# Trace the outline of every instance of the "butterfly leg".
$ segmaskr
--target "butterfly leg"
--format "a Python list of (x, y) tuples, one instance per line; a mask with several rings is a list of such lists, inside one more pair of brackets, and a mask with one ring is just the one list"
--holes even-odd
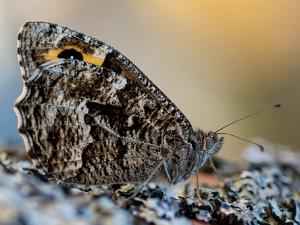
[(172, 180), (168, 171), (166, 162), (164, 160), (163, 165), (164, 171), (167, 178), (170, 184), (171, 182), (172, 184)]
[(171, 184), (171, 178), (167, 170), (166, 163), (166, 161), (172, 156), (170, 155), (169, 155), (165, 158), (167, 159), (162, 160), (153, 170), (146, 180), (142, 183), (137, 186), (132, 192), (131, 194), (130, 192), (130, 197), (128, 198), (132, 198), (136, 196), (151, 180), (158, 174), (161, 169), (164, 169), (165, 175), (166, 173), (167, 178), (170, 182)]
[(212, 157), (210, 155), (209, 159), (210, 165), (214, 172), (216, 176), (222, 180), (224, 180), (224, 178), (222, 174), (220, 173), (216, 167), (216, 166)]
[(140, 184), (136, 187), (134, 189), (129, 195), (130, 195), (129, 199), (133, 198), (134, 197), (147, 185), (158, 172), (160, 170), (164, 163), (164, 161), (161, 162), (157, 165), (149, 176), (144, 182)]

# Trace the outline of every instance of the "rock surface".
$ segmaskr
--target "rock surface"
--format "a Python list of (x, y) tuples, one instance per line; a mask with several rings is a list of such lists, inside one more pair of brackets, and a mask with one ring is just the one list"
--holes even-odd
[(300, 224), (300, 171), (299, 166), (300, 158), (297, 153), (285, 152), (285, 157), (276, 152), (269, 152), (270, 156), (265, 160), (255, 164), (250, 159), (256, 156), (248, 156), (249, 164), (244, 168), (221, 161), (217, 164), (217, 168), (226, 173), (226, 177), (219, 183), (217, 178), (209, 172), (200, 176), (201, 185), (199, 190), (192, 188), (188, 182), (180, 189), (172, 189), (168, 187), (162, 187), (151, 183), (134, 197), (128, 198), (127, 191), (131, 189), (131, 185), (123, 186), (115, 185), (111, 187), (81, 187), (69, 186), (49, 180), (42, 173), (32, 168), (27, 158), (23, 155), (10, 150), (9, 152), (2, 150), (0, 156), (1, 161), (0, 168), (0, 224), (8, 225), (73, 224), (99, 224), (103, 225), (114, 224), (118, 225), (141, 224), (156, 224), (160, 225), (171, 224), (177, 225), (186, 224)]

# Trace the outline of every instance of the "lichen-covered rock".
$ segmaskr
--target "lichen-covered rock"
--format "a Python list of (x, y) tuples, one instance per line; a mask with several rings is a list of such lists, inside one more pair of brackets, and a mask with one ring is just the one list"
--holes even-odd
[[(277, 157), (271, 157), (272, 160), (262, 161), (256, 163), (250, 162), (248, 167), (240, 172), (233, 172), (216, 186), (209, 185), (201, 186), (199, 190), (187, 188), (185, 195), (180, 195), (169, 187), (162, 187), (152, 183), (147, 186), (135, 196), (127, 197), (132, 186), (115, 185), (110, 187), (80, 186), (71, 186), (48, 179), (38, 170), (30, 168), (31, 164), (20, 154), (14, 154), (10, 153), (0, 153), (1, 162), (0, 167), (0, 224), (14, 225), (21, 224), (31, 225), (66, 224), (118, 224), (122, 225), (139, 224), (156, 224), (161, 225), (170, 224), (174, 225), (195, 224), (300, 224), (300, 174), (299, 167), (295, 166), (295, 162), (300, 159), (298, 154), (287, 152), (288, 155), (294, 154), (291, 163), (287, 160), (281, 160)], [(229, 163), (220, 161), (217, 165), (224, 168)], [(280, 153), (272, 152), (273, 156)]]
[(77, 225), (92, 224), (106, 225), (110, 224), (125, 225), (132, 223), (132, 216), (125, 210), (121, 209), (113, 203), (113, 202), (107, 195), (93, 196), (85, 196), (79, 191), (74, 191), (71, 189), (67, 189), (60, 185), (46, 182), (33, 175), (26, 175), (0, 164), (0, 224), (9, 225), (25, 224), (28, 225), (73, 224)]

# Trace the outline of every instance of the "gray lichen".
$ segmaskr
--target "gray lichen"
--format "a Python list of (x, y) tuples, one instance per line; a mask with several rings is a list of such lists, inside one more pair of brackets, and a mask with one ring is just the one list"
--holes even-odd
[[(161, 225), (168, 224), (195, 224), (199, 223), (222, 224), (300, 224), (300, 172), (297, 167), (285, 160), (273, 160), (256, 164), (250, 163), (247, 169), (237, 174), (229, 176), (215, 188), (209, 186), (188, 192), (186, 196), (178, 196), (169, 188), (161, 187), (151, 183), (134, 197), (128, 198), (126, 193), (130, 187), (125, 188), (117, 185), (110, 187), (71, 187), (54, 181), (50, 181), (42, 174), (38, 170), (32, 169), (26, 159), (18, 155), (2, 153), (1, 157), (2, 161), (0, 167), (0, 224), (25, 224), (29, 225), (42, 224), (118, 224), (122, 225), (133, 224), (157, 224)], [(293, 162), (299, 157), (296, 153)], [(221, 162), (220, 166), (227, 164), (226, 162)]]

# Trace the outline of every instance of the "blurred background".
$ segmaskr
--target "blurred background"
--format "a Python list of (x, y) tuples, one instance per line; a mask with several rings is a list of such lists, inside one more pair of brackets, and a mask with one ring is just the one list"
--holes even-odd
[[(152, 81), (178, 106), (189, 119), (194, 128), (201, 128), (205, 130), (215, 130), (239, 117), (278, 102), (284, 104), (282, 109), (267, 112), (229, 127), (224, 131), (248, 138), (261, 137), (273, 143), (297, 150), (300, 146), (299, 130), (300, 122), (300, 43), (300, 0), (247, 0), (243, 1), (235, 0), (220, 1), (208, 0), (155, 0), (149, 1), (129, 0), (125, 1), (119, 0), (104, 1), (96, 0), (81, 1), (77, 0), (53, 0), (49, 1), (31, 0), (22, 1), (16, 0), (0, 0), (0, 30), (1, 36), (0, 51), (0, 140), (2, 144), (16, 142), (23, 144), (16, 129), (17, 121), (12, 108), (15, 100), (22, 90), (22, 82), (17, 62), (16, 45), (17, 34), (21, 26), (27, 21), (46, 21), (60, 24), (93, 36), (115, 47), (139, 66)], [(220, 154), (227, 158), (238, 160), (241, 154), (241, 149), (248, 144), (230, 137), (225, 137), (225, 145)]]

